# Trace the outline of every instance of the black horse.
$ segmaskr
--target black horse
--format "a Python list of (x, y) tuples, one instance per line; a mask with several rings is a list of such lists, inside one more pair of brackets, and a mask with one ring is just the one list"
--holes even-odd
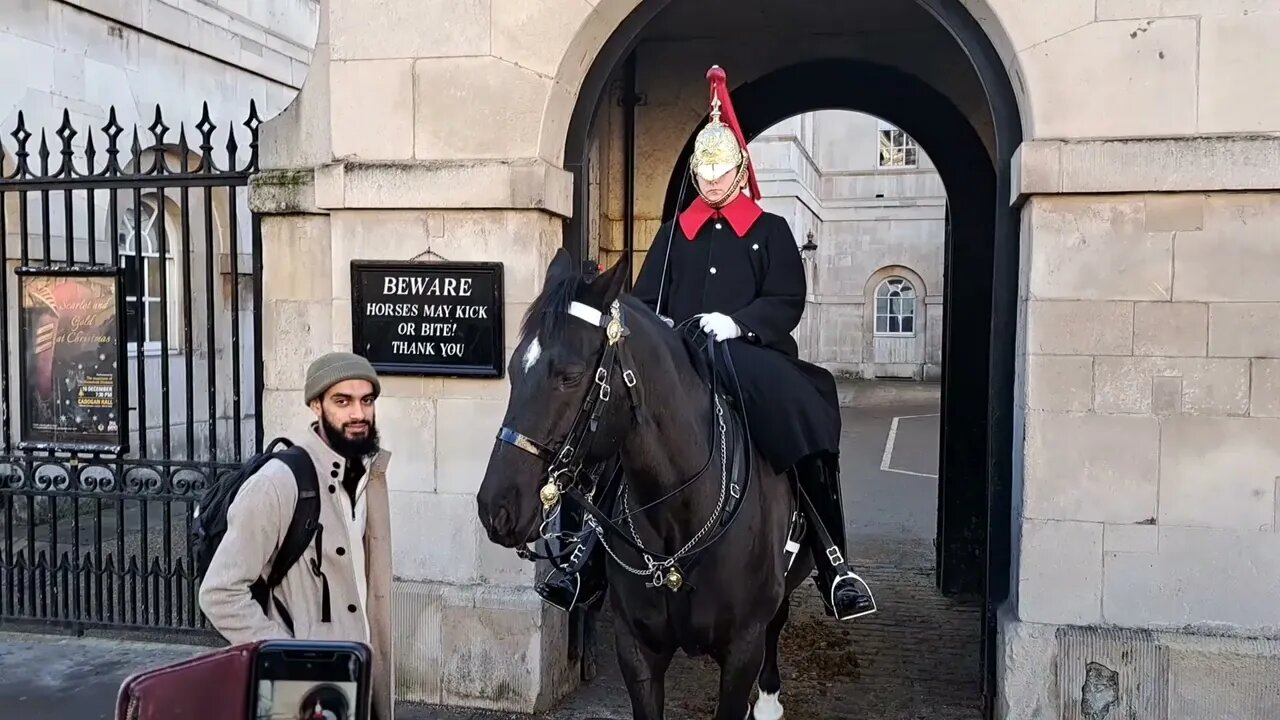
[[(541, 536), (567, 496), (584, 508), (608, 550), (608, 596), (614, 610), (617, 654), (637, 720), (660, 720), (664, 715), (664, 675), (676, 650), (714, 657), (721, 670), (717, 720), (742, 720), (751, 716), (750, 693), (758, 681), (760, 695), (753, 709), (756, 720), (781, 719), (778, 638), (788, 618), (790, 593), (814, 570), (812, 554), (800, 551), (796, 493), (788, 476), (776, 474), (755, 450), (729, 389), (733, 383), (710, 353), (724, 353), (723, 345), (673, 330), (647, 306), (621, 291), (628, 271), (625, 261), (589, 280), (562, 249), (550, 264), (542, 291), (528, 311), (510, 366), (511, 392), (505, 418), (477, 497), (479, 517), (492, 542), (530, 556), (526, 543)], [(613, 460), (621, 467), (620, 482), (611, 486), (589, 471)]]

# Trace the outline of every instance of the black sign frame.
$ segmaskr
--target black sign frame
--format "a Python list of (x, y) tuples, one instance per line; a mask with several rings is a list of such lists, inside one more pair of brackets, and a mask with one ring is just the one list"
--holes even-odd
[[(87, 453), (122, 457), (130, 451), (129, 436), (130, 431), (129, 414), (132, 410), (127, 400), (129, 392), (129, 355), (124, 324), (126, 305), (122, 277), (123, 269), (115, 266), (94, 265), (90, 266), (24, 266), (16, 268), (18, 300), (17, 305), (18, 339), (19, 405), (20, 412), (18, 449), (25, 451)], [(114, 297), (113, 318), (110, 326), (115, 338), (114, 360), (116, 364), (112, 388), (114, 408), (117, 420), (115, 433), (92, 433), (94, 440), (71, 441), (38, 437), (43, 434), (32, 427), (33, 414), (30, 395), (33, 382), (28, 365), (33, 355), (29, 343), (30, 317), (23, 303), (25, 283), (44, 277), (63, 278), (102, 278), (112, 280)], [(73, 431), (67, 431), (60, 434), (71, 437)]]
[[(361, 260), (352, 260), (350, 264), (352, 308), (352, 346), (355, 353), (367, 358), (378, 372), (390, 375), (430, 376), (451, 378), (498, 379), (505, 377), (506, 362), (504, 265), (500, 262)], [(490, 275), (493, 289), (491, 322), (493, 327), (491, 351), (492, 362), (488, 364), (412, 363), (382, 361), (366, 354), (366, 319), (362, 277), (368, 271), (403, 273), (410, 275), (447, 275), (453, 273), (474, 273)]]

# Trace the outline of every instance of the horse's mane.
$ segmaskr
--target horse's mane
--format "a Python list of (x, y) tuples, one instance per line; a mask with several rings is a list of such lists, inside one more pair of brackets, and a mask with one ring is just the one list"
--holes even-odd
[(533, 335), (539, 336), (541, 342), (552, 344), (560, 340), (567, 326), (568, 310), (570, 304), (576, 297), (579, 291), (585, 285), (579, 273), (566, 273), (561, 278), (548, 280), (523, 317), (520, 333), (519, 342), (523, 342)]

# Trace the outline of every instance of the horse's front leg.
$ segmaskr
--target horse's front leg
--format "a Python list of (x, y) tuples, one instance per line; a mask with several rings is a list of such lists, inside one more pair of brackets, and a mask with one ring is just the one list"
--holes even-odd
[(760, 672), (765, 656), (765, 631), (763, 627), (754, 627), (741, 632), (726, 649), (716, 654), (721, 669), (719, 698), (715, 720), (749, 720), (751, 711), (750, 694)]
[(785, 714), (779, 700), (781, 685), (778, 650), (781, 633), (789, 619), (790, 607), (790, 594), (784, 597), (775, 617), (770, 622), (766, 632), (764, 662), (758, 678), (759, 696), (754, 706), (754, 720), (781, 720)]
[(664, 711), (664, 689), (665, 674), (670, 664), (673, 654), (670, 650), (656, 651), (649, 648), (637, 638), (622, 618), (617, 618), (614, 623), (619, 666), (631, 700), (634, 720), (662, 720)]

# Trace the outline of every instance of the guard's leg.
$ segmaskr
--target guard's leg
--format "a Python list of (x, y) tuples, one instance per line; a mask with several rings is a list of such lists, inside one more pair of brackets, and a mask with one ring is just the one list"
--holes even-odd
[(817, 584), (827, 611), (839, 620), (847, 620), (875, 612), (877, 608), (871, 592), (865, 581), (851, 570), (845, 558), (845, 526), (837, 462), (834, 457), (810, 458), (800, 464), (798, 473), (801, 504), (809, 521), (810, 543), (817, 567)]
[(583, 534), (579, 519), (574, 517), (566, 500), (563, 504), (556, 517), (552, 520), (548, 529), (551, 535), (546, 544), (549, 555), (556, 556), (566, 552), (570, 553), (567, 557), (552, 562), (552, 567), (544, 578), (535, 585), (535, 591), (548, 603), (567, 612), (578, 605), (581, 592), (582, 579), (580, 572), (587, 557), (589, 537), (584, 536), (579, 540), (568, 540), (571, 536)]

